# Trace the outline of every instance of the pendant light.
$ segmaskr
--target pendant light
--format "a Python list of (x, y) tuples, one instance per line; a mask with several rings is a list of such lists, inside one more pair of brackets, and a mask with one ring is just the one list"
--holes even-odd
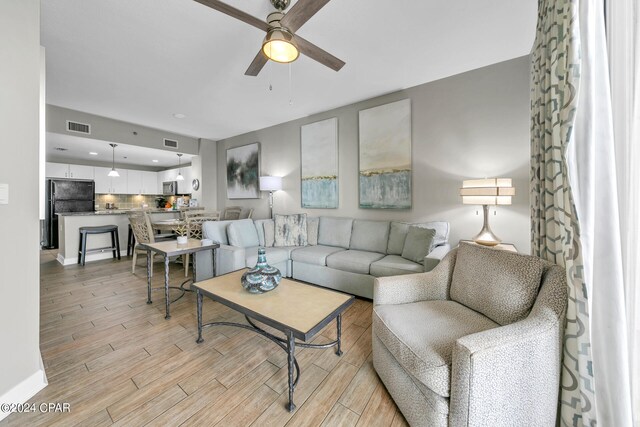
[(181, 173), (181, 158), (183, 154), (179, 153), (177, 155), (179, 158), (179, 170), (178, 174), (176, 178), (177, 181), (183, 181), (184, 179), (184, 178)]
[(109, 177), (118, 177), (120, 176), (116, 169), (115, 168), (115, 146), (116, 148), (117, 144), (112, 143), (108, 144), (112, 147), (112, 168), (110, 172), (108, 174)]

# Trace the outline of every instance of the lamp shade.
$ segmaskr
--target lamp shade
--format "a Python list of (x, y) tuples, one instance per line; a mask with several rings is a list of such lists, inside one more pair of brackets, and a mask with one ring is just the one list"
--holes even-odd
[(512, 179), (508, 178), (493, 178), (489, 179), (484, 179), (464, 180), (462, 188), (459, 190), (463, 200), (463, 204), (486, 205), (510, 205), (515, 194), (515, 189), (512, 185)]
[(262, 51), (270, 59), (276, 62), (285, 63), (289, 63), (295, 61), (299, 55), (299, 51), (291, 33), (283, 27), (269, 30), (263, 42)]
[(260, 191), (275, 191), (282, 190), (282, 177), (270, 176), (260, 176), (259, 181)]

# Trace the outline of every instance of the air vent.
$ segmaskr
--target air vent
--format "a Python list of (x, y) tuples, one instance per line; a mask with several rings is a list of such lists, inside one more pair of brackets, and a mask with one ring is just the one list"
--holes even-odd
[(73, 132), (85, 134), (91, 134), (91, 128), (89, 124), (85, 124), (77, 122), (66, 120), (67, 125), (67, 129), (69, 132)]
[(165, 138), (162, 140), (164, 141), (164, 145), (165, 147), (177, 149), (178, 147), (178, 141)]
[(67, 148), (59, 147), (55, 147), (55, 150), (60, 151), (68, 151), (68, 149)]

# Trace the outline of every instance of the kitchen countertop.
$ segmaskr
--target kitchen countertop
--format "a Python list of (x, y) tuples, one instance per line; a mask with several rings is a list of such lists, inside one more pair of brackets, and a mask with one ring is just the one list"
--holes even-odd
[[(134, 211), (140, 211), (140, 209), (113, 209), (109, 210), (100, 210), (93, 212), (74, 212), (58, 213), (55, 215), (62, 216), (86, 216), (109, 215), (123, 215), (129, 212)], [(179, 213), (180, 211), (191, 210), (201, 210), (204, 208), (184, 208), (176, 210), (170, 209), (163, 209), (156, 208), (152, 209), (147, 209), (146, 211), (153, 214), (160, 213)]]

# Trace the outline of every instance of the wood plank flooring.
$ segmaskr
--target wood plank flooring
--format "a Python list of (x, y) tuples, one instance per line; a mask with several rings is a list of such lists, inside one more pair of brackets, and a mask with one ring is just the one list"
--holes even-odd
[[(131, 274), (131, 259), (123, 257), (122, 261), (106, 260), (89, 263), (84, 267), (59, 265), (53, 252), (42, 251), (41, 259), (41, 350), (49, 385), (32, 399), (31, 403), (67, 402), (72, 410), (67, 413), (14, 413), (0, 422), (0, 426), (80, 425), (93, 426), (179, 426), (402, 426), (407, 424), (373, 369), (371, 355), (371, 302), (357, 299), (343, 317), (343, 357), (336, 356), (332, 350), (299, 349), (296, 354), (302, 373), (295, 395), (296, 411), (290, 414), (284, 407), (287, 400), (286, 353), (265, 338), (246, 330), (228, 327), (207, 328), (204, 333), (205, 343), (196, 344), (195, 296), (189, 293), (171, 306), (172, 319), (165, 321), (163, 291), (154, 291), (152, 305), (146, 305), (146, 259), (141, 259), (135, 275)], [(232, 310), (205, 298), (203, 313), (204, 320), (243, 322), (243, 318)], [(313, 340), (319, 344), (336, 338), (335, 321)], [(184, 281), (184, 272), (180, 264), (171, 264), (172, 284)], [(162, 283), (162, 265), (155, 262), (153, 285), (159, 287)]]

